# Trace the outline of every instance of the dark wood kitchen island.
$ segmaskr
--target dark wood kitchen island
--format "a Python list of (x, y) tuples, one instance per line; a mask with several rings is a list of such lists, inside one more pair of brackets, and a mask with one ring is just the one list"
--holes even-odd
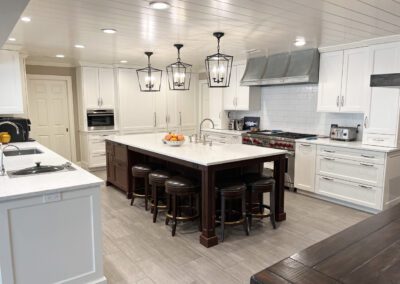
[(107, 183), (125, 191), (130, 199), (132, 182), (130, 176), (130, 168), (135, 164), (145, 162), (162, 165), (169, 169), (183, 171), (190, 175), (198, 175), (202, 189), (202, 231), (199, 242), (207, 248), (218, 244), (218, 239), (215, 233), (215, 178), (220, 172), (232, 170), (241, 171), (251, 169), (257, 171), (262, 171), (264, 162), (274, 162), (274, 177), (276, 181), (276, 204), (275, 215), (278, 222), (286, 219), (286, 214), (284, 210), (284, 180), (286, 157), (286, 151), (240, 144), (215, 144), (211, 146), (200, 143), (185, 143), (179, 147), (172, 147), (162, 143), (163, 134), (144, 134), (117, 136), (106, 141), (107, 155)]

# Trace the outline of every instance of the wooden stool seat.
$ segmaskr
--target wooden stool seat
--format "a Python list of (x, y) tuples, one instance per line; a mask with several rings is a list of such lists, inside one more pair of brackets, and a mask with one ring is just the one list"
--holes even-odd
[(161, 191), (165, 191), (165, 184), (168, 179), (172, 176), (170, 172), (163, 170), (154, 170), (156, 171), (152, 171), (149, 175), (149, 183), (152, 187), (152, 197), (153, 201), (152, 205), (153, 215), (153, 223), (155, 223), (157, 219), (158, 211), (160, 209), (165, 209), (166, 205), (159, 204)]
[[(151, 165), (143, 164), (138, 164), (133, 166), (132, 166), (131, 170), (132, 174), (132, 194), (131, 205), (132, 207), (135, 198), (144, 198), (145, 200), (145, 209), (147, 212), (148, 208), (148, 200), (150, 196), (149, 191), (149, 173), (150, 173), (152, 169)], [(143, 193), (139, 192), (138, 188), (136, 184), (136, 179), (139, 178), (143, 178), (144, 180), (144, 191)]]
[[(230, 181), (228, 182), (223, 182), (218, 184), (216, 188), (217, 191), (220, 195), (221, 199), (221, 216), (220, 220), (221, 226), (221, 242), (224, 241), (224, 233), (225, 225), (236, 225), (243, 224), (244, 230), (247, 236), (249, 233), (249, 229), (246, 214), (246, 188), (247, 190), (246, 184), (240, 181)], [(242, 217), (237, 220), (233, 221), (226, 221), (226, 212), (225, 208), (226, 206), (226, 200), (234, 200), (239, 198), (241, 201), (241, 215)]]
[[(175, 176), (166, 181), (165, 185), (166, 193), (168, 194), (167, 201), (166, 225), (168, 225), (170, 220), (173, 220), (172, 236), (175, 236), (177, 223), (179, 221), (192, 221), (200, 217), (201, 208), (200, 199), (200, 188), (199, 184), (194, 181), (184, 177), (180, 176)], [(190, 213), (187, 213), (182, 216), (185, 208), (190, 209)], [(184, 197), (187, 197), (188, 201), (186, 205), (183, 202)], [(196, 199), (196, 205), (193, 204), (193, 197), (197, 198)], [(201, 231), (201, 221), (198, 229)]]
[[(245, 174), (244, 179), (246, 183), (248, 192), (248, 214), (250, 226), (252, 225), (252, 217), (261, 218), (270, 217), (270, 220), (274, 229), (276, 229), (275, 214), (274, 216), (275, 208), (275, 180), (271, 177), (260, 174), (255, 173)], [(265, 193), (270, 193), (270, 205), (264, 204), (263, 195)], [(258, 198), (258, 203), (253, 203), (253, 199), (256, 195)], [(264, 209), (268, 209), (269, 213), (267, 214), (264, 213)], [(256, 206), (257, 213), (253, 208)]]

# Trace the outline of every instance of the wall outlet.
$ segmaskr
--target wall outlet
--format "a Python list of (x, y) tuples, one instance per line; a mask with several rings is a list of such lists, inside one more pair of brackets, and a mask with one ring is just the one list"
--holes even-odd
[(43, 203), (56, 202), (61, 200), (61, 193), (50, 193), (52, 194), (47, 194), (43, 195)]

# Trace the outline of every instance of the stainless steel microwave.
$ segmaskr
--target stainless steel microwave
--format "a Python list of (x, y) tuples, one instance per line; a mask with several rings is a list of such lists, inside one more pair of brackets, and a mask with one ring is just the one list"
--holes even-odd
[(114, 110), (112, 109), (90, 109), (92, 110), (87, 110), (87, 122), (88, 130), (110, 130), (114, 129)]

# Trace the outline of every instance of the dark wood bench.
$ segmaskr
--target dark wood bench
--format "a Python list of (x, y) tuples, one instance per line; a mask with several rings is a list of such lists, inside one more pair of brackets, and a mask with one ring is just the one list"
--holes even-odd
[(355, 225), (281, 261), (259, 272), (251, 277), (250, 284), (271, 283), (316, 283), (320, 284), (327, 283), (400, 283), (400, 204), (379, 214), (373, 216)]

